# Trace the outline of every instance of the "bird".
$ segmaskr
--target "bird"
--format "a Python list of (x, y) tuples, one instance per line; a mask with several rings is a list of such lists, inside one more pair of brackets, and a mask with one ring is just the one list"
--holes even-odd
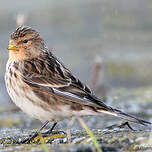
[[(102, 100), (98, 98), (90, 88), (76, 77), (72, 73), (54, 54), (53, 51), (48, 48), (44, 40), (41, 36), (38, 31), (26, 25), (23, 25), (16, 28), (14, 32), (10, 36), (9, 44), (8, 48), (9, 52), (9, 57), (6, 65), (5, 80), (7, 91), (12, 101), (24, 112), (30, 116), (43, 122), (42, 127), (38, 130), (40, 131), (50, 122), (54, 122), (53, 126), (50, 128), (49, 132), (52, 132), (57, 123), (62, 120), (68, 118), (85, 116), (98, 115), (106, 114), (118, 117), (138, 124), (145, 125), (149, 125), (152, 123), (145, 120), (141, 119), (105, 104)], [(28, 143), (31, 139), (39, 133), (35, 132), (34, 136), (24, 141)]]

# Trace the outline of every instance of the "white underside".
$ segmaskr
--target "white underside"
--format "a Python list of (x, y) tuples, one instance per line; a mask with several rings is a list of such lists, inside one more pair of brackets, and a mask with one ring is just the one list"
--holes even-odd
[[(75, 111), (71, 111), (70, 108), (70, 106), (66, 105), (65, 104), (62, 108), (62, 110), (53, 110), (50, 106), (49, 111), (47, 111), (42, 108), (41, 107), (34, 104), (26, 98), (24, 98), (21, 92), (23, 91), (19, 90), (19, 92), (21, 95), (20, 97), (16, 98), (12, 95), (14, 94), (13, 92), (9, 93), (12, 100), (20, 109), (30, 116), (34, 118), (38, 119), (42, 121), (48, 121), (46, 120), (53, 121), (57, 121), (74, 116), (82, 116), (93, 115), (93, 111), (88, 109), (88, 110)], [(34, 92), (28, 92), (27, 95), (28, 93), (30, 97), (39, 103), (40, 102), (38, 98), (32, 93)]]

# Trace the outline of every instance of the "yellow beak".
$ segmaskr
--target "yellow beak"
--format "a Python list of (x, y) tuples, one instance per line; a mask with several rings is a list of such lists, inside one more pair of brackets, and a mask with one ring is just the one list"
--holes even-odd
[(8, 50), (17, 50), (17, 48), (14, 44), (10, 43), (8, 47)]

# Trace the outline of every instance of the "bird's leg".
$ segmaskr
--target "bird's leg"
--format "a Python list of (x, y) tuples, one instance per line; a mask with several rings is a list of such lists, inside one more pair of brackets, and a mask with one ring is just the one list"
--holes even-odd
[(58, 134), (62, 133), (67, 134), (63, 131), (57, 131), (53, 132), (54, 129), (57, 124), (57, 122), (55, 122), (52, 127), (48, 130), (46, 132), (42, 133), (45, 137), (46, 134), (46, 136), (52, 133), (54, 134)]
[(50, 121), (46, 121), (41, 127), (41, 128), (34, 133), (31, 137), (26, 138), (20, 142), (18, 143), (20, 143), (24, 144), (22, 143), (26, 144), (27, 142), (27, 144), (31, 142), (30, 141), (36, 137), (40, 131), (42, 131), (46, 126), (49, 122)]
[(42, 134), (51, 134), (53, 130), (57, 124), (57, 122), (55, 122), (51, 128)]

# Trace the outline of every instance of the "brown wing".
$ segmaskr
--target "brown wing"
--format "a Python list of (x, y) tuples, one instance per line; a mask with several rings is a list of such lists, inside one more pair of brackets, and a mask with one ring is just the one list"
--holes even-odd
[(66, 67), (56, 58), (51, 54), (46, 53), (39, 57), (31, 60), (25, 60), (23, 65), (24, 65), (22, 69), (22, 74), (23, 80), (27, 83), (36, 87), (38, 87), (44, 90), (44, 89), (51, 94), (63, 99), (67, 101), (69, 101), (85, 105), (92, 106), (95, 108), (99, 108), (100, 107), (102, 109), (109, 110), (110, 108), (104, 104), (104, 103), (94, 96), (90, 89), (85, 85), (78, 79), (76, 79)]

